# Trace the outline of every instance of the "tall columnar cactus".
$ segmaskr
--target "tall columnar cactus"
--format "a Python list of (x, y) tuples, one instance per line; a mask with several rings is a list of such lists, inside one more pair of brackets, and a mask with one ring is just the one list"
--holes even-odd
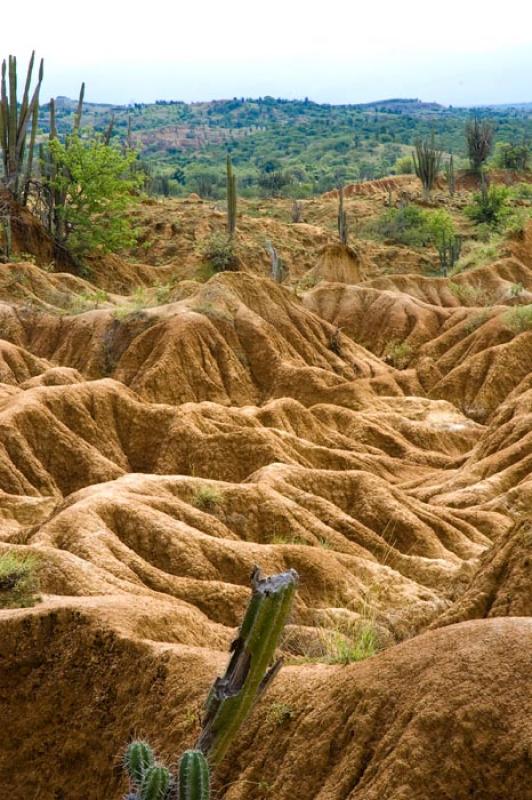
[(210, 770), (209, 765), (203, 753), (199, 750), (189, 750), (184, 752), (180, 760), (179, 765), (178, 796), (179, 800), (209, 800), (210, 792)]
[(415, 142), (415, 151), (411, 154), (415, 172), (422, 184), (424, 197), (428, 198), (435, 184), (440, 169), (442, 154), (435, 146), (434, 135), (429, 138)]
[(177, 784), (179, 800), (210, 800), (210, 769), (224, 757), (239, 727), (247, 717), (255, 701), (266, 689), (281, 667), (282, 659), (275, 660), (275, 652), (283, 629), (291, 609), (298, 581), (298, 574), (292, 570), (265, 579), (256, 567), (251, 577), (252, 594), (237, 637), (230, 647), (231, 656), (225, 674), (216, 678), (207, 698), (201, 732), (195, 749), (186, 751), (180, 759), (178, 780), (173, 782), (169, 770), (155, 763), (153, 751), (144, 741), (131, 742), (126, 751), (125, 764), (134, 792), (127, 795), (127, 800), (167, 800), (170, 794), (174, 797), (174, 789)]
[(227, 225), (230, 238), (234, 236), (236, 229), (237, 201), (236, 182), (236, 177), (233, 171), (231, 159), (229, 155), (227, 155), (226, 169), (227, 177)]
[(455, 174), (453, 153), (451, 152), (449, 160), (446, 165), (446, 176), (449, 193), (452, 197), (454, 195), (456, 188), (456, 178)]
[(73, 127), (73, 131), (74, 135), (80, 134), (79, 133), (83, 111), (83, 106), (85, 90), (85, 84), (84, 81), (81, 85), (77, 108), (74, 120)]
[(225, 674), (215, 680), (207, 699), (203, 721), (203, 729), (197, 744), (198, 749), (202, 750), (211, 764), (216, 765), (224, 757), (236, 732), (248, 715), (256, 699), (264, 690), (280, 669), (282, 660), (272, 662), (283, 628), (290, 612), (299, 576), (293, 570), (268, 578), (263, 578), (258, 567), (252, 574), (252, 595), (238, 636), (231, 646), (232, 654)]
[(338, 208), (338, 229), (340, 241), (342, 244), (347, 246), (348, 242), (348, 230), (347, 215), (344, 206), (344, 189), (341, 185), (338, 190), (339, 207)]
[(17, 97), (17, 65), (16, 58), (10, 54), (7, 64), (4, 58), (2, 63), (0, 89), (0, 148), (2, 155), (5, 187), (18, 202), (26, 196), (24, 183), (24, 162), (28, 129), (31, 122), (32, 129), (27, 162), (32, 163), (38, 115), (39, 93), (43, 78), (43, 60), (40, 64), (37, 83), (30, 100), (30, 92), (35, 56), (33, 52), (28, 66), (22, 100), (19, 108)]

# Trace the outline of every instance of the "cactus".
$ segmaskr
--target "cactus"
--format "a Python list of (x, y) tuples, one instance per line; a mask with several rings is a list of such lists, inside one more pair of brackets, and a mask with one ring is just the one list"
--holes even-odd
[(271, 241), (266, 241), (266, 248), (271, 260), (271, 274), (274, 281), (278, 283), (282, 283), (285, 277), (286, 273), (285, 267), (283, 261)]
[(453, 153), (450, 153), (450, 158), (446, 165), (446, 176), (448, 188), (450, 196), (454, 195), (456, 188), (456, 180), (455, 175)]
[(422, 184), (424, 197), (428, 198), (433, 188), (440, 168), (442, 153), (435, 148), (434, 135), (433, 133), (430, 139), (418, 140), (415, 144), (415, 151), (411, 154), (415, 172)]
[[(290, 612), (298, 580), (298, 574), (292, 570), (265, 579), (256, 567), (251, 575), (252, 595), (237, 637), (230, 647), (231, 656), (225, 674), (215, 680), (207, 699), (201, 732), (195, 749), (186, 751), (179, 761), (178, 800), (210, 800), (210, 766), (216, 765), (224, 756), (237, 730), (248, 715), (255, 700), (263, 693), (280, 669), (282, 660), (273, 660), (279, 639)], [(165, 800), (170, 792), (175, 797), (176, 784), (167, 768), (155, 763), (153, 751), (144, 741), (134, 741), (127, 747), (124, 763), (135, 791), (127, 795), (127, 800)]]
[(171, 782), (171, 778), (170, 771), (165, 767), (154, 763), (145, 770), (140, 787), (139, 795), (141, 800), (165, 800), (168, 794)]
[(291, 608), (298, 578), (297, 573), (293, 570), (264, 579), (257, 567), (252, 574), (252, 595), (238, 636), (231, 646), (232, 654), (225, 674), (215, 680), (207, 699), (203, 721), (203, 729), (196, 746), (208, 757), (210, 763), (215, 765), (223, 758), (237, 730), (248, 715), (255, 700), (263, 692), (280, 669), (282, 660), (275, 661), (270, 667), (281, 634)]
[(227, 224), (229, 237), (233, 238), (236, 228), (237, 201), (236, 184), (236, 177), (233, 172), (232, 164), (230, 156), (227, 155), (226, 169), (227, 173)]
[(344, 207), (344, 189), (342, 185), (338, 189), (339, 206), (338, 211), (338, 229), (340, 241), (343, 245), (347, 246), (348, 242), (348, 229), (347, 216)]
[(77, 108), (74, 120), (73, 127), (73, 131), (74, 135), (79, 134), (83, 110), (83, 106), (85, 90), (85, 85), (84, 81), (81, 85)]
[(40, 88), (43, 80), (43, 60), (40, 64), (37, 83), (30, 100), (30, 91), (35, 55), (33, 51), (28, 66), (22, 100), (19, 110), (17, 98), (17, 66), (16, 57), (9, 55), (7, 64), (3, 59), (1, 71), (0, 98), (0, 149), (2, 153), (5, 186), (18, 202), (27, 194), (22, 180), (28, 128), (31, 120), (32, 130), (27, 161), (33, 160)]
[(203, 753), (199, 750), (189, 750), (182, 754), (179, 765), (179, 791), (178, 796), (179, 800), (209, 800), (210, 792), (210, 771), (208, 763)]
[(155, 761), (154, 754), (151, 748), (146, 742), (139, 740), (135, 740), (128, 745), (124, 758), (124, 764), (130, 779), (133, 785), (138, 788), (141, 786), (144, 774), (148, 768), (154, 765)]

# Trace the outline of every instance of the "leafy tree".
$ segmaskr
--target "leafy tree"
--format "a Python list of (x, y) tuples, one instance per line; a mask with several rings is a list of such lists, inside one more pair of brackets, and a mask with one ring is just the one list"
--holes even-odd
[(404, 156), (397, 159), (394, 165), (394, 170), (395, 174), (401, 175), (406, 174), (414, 174), (414, 169), (412, 159), (410, 156)]
[(58, 211), (62, 218), (61, 237), (73, 252), (79, 255), (96, 250), (103, 252), (117, 251), (134, 243), (135, 237), (129, 217), (126, 211), (133, 201), (141, 180), (139, 176), (133, 175), (132, 168), (137, 155), (130, 151), (123, 153), (118, 147), (106, 145), (101, 139), (82, 140), (77, 136), (72, 136), (66, 144), (56, 139), (49, 142), (50, 154), (57, 169), (50, 188), (65, 196), (65, 203)]
[(448, 269), (453, 267), (457, 261), (460, 255), (462, 241), (461, 237), (457, 234), (453, 220), (449, 213), (443, 209), (425, 213), (425, 218), (431, 241), (437, 249), (442, 273), (446, 277)]
[(514, 144), (507, 142), (498, 142), (495, 147), (494, 161), (496, 166), (503, 169), (516, 170), (526, 170), (528, 167), (528, 163), (530, 156), (530, 147), (527, 141), (523, 141), (522, 144)]

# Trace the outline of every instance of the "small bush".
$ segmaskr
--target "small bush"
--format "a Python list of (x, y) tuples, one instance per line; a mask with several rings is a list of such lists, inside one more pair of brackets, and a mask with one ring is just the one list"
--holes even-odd
[(532, 329), (532, 304), (528, 305), (522, 306), (516, 306), (503, 315), (503, 320), (515, 333), (521, 333)]
[(213, 487), (206, 485), (201, 487), (196, 491), (194, 499), (194, 505), (198, 508), (205, 511), (213, 511), (222, 499), (221, 493)]
[(33, 555), (22, 555), (15, 552), (8, 552), (0, 556), (0, 608), (23, 608), (35, 606), (39, 599), (38, 595), (37, 560)]
[(484, 223), (495, 229), (503, 227), (505, 222), (511, 211), (509, 204), (510, 192), (508, 188), (503, 186), (492, 185), (486, 190), (473, 194), (473, 202), (464, 209), (467, 216), (477, 224)]
[(388, 345), (385, 351), (385, 360), (397, 369), (402, 369), (406, 368), (412, 356), (412, 348), (406, 341), (400, 342), (396, 340), (392, 340)]
[(229, 271), (234, 269), (237, 263), (233, 239), (222, 233), (214, 233), (200, 244), (198, 249), (201, 256), (212, 268), (216, 272)]
[(431, 242), (432, 235), (427, 222), (427, 217), (424, 211), (413, 205), (408, 205), (402, 208), (390, 208), (377, 220), (370, 224), (367, 229), (370, 235), (374, 234), (377, 238), (388, 239), (409, 246), (425, 246)]
[(451, 292), (463, 305), (476, 306), (485, 306), (492, 305), (494, 299), (490, 290), (480, 286), (472, 286), (465, 284), (460, 284), (449, 282), (448, 286)]
[(401, 175), (408, 174), (414, 174), (414, 168), (411, 156), (402, 156), (396, 160), (394, 166), (394, 170), (395, 174)]

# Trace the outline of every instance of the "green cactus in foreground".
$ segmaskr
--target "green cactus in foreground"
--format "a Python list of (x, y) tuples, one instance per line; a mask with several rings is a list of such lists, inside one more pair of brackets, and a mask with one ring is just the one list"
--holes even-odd
[(283, 628), (290, 612), (298, 580), (297, 573), (293, 570), (267, 578), (261, 576), (260, 570), (256, 568), (252, 575), (252, 595), (238, 636), (231, 646), (232, 655), (225, 674), (215, 680), (207, 699), (202, 731), (197, 744), (198, 749), (202, 750), (212, 764), (217, 764), (224, 756), (237, 730), (248, 715), (255, 700), (265, 689), (280, 669), (282, 661), (278, 660), (271, 665)]
[(208, 763), (202, 752), (198, 750), (186, 750), (181, 758), (179, 765), (179, 800), (209, 800), (210, 792), (210, 771)]
[(140, 800), (164, 800), (167, 796), (170, 787), (171, 779), (170, 771), (166, 767), (155, 764), (145, 770), (140, 787)]
[(128, 745), (124, 758), (124, 762), (126, 770), (132, 783), (135, 787), (140, 788), (144, 774), (148, 768), (154, 765), (155, 759), (153, 751), (149, 745), (145, 742), (140, 740), (135, 740)]
[[(178, 800), (210, 800), (210, 778), (209, 765), (216, 765), (225, 755), (238, 729), (250, 713), (253, 703), (268, 686), (282, 666), (282, 659), (274, 660), (276, 648), (291, 609), (298, 581), (298, 574), (293, 569), (264, 579), (256, 567), (251, 575), (252, 595), (237, 637), (230, 647), (231, 656), (225, 674), (216, 679), (207, 698), (201, 732), (195, 749), (185, 751), (179, 762)], [(125, 765), (135, 791), (126, 796), (128, 800), (164, 800), (175, 785), (168, 769), (155, 763), (153, 751), (144, 741), (134, 741), (126, 748)]]

